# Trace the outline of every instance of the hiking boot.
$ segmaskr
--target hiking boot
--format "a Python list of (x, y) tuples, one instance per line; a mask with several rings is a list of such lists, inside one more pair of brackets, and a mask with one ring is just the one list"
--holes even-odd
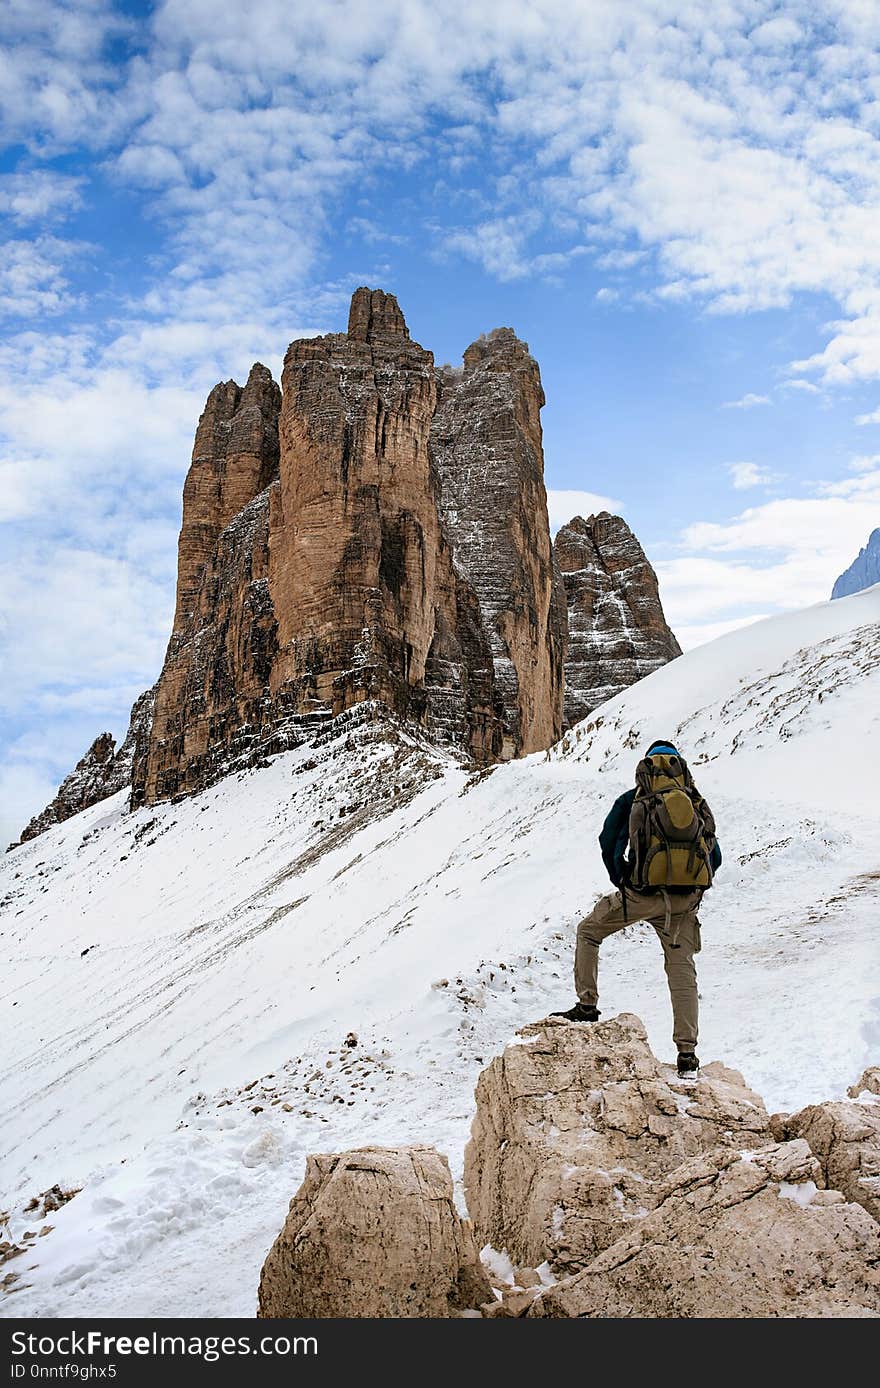
[(679, 1051), (677, 1061), (677, 1071), (680, 1076), (695, 1075), (699, 1070), (699, 1060), (695, 1053), (691, 1051)]
[(583, 1004), (578, 1002), (570, 1009), (551, 1013), (550, 1016), (561, 1017), (574, 1022), (597, 1022), (601, 1014), (594, 1005)]

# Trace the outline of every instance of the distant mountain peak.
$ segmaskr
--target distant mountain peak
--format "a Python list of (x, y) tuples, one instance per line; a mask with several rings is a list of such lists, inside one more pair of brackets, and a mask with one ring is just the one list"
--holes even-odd
[(872, 532), (865, 547), (861, 549), (857, 557), (845, 572), (840, 575), (834, 585), (831, 596), (833, 600), (854, 594), (872, 586), (880, 581), (880, 528), (876, 528)]

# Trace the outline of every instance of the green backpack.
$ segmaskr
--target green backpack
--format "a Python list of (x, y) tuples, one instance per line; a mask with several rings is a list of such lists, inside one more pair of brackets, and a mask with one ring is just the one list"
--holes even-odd
[(636, 796), (630, 813), (629, 834), (630, 885), (640, 891), (670, 890), (681, 892), (710, 888), (713, 877), (711, 858), (715, 840), (715, 822), (711, 811), (697, 789), (684, 760), (677, 755), (655, 753), (639, 762), (636, 772)]

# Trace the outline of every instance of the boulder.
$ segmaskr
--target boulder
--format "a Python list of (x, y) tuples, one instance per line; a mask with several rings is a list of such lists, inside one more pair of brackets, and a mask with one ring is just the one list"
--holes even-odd
[(286, 1222), (264, 1261), (259, 1288), (259, 1316), (289, 1318), (451, 1317), (494, 1300), (492, 1290), (479, 1259), (470, 1224), (457, 1215), (447, 1160), (431, 1147), (396, 1148), (369, 1147), (334, 1155), (310, 1155), (302, 1186), (292, 1200)]
[(479, 1243), (505, 1250), (516, 1263), (535, 1267), (547, 1260), (557, 1274), (582, 1268), (656, 1204), (658, 1183), (687, 1158), (719, 1145), (737, 1148), (760, 1146), (772, 1137), (762, 1099), (748, 1089), (741, 1075), (716, 1063), (704, 1067), (697, 1081), (683, 1081), (651, 1053), (642, 1022), (625, 1014), (602, 1023), (575, 1025), (552, 1019), (525, 1027), (480, 1076), (476, 1090), (477, 1110), (465, 1156), (464, 1191)]
[(846, 1199), (862, 1205), (876, 1220), (880, 1221), (880, 1104), (872, 1099), (864, 1103), (852, 1098), (838, 1102), (828, 1102), (808, 1106), (793, 1115), (774, 1118), (774, 1128), (779, 1138), (803, 1138), (821, 1166), (824, 1184), (843, 1193)]
[(866, 1093), (880, 1096), (880, 1066), (874, 1065), (866, 1068), (856, 1083), (848, 1088), (847, 1093), (852, 1098), (857, 1098)]
[(797, 1140), (743, 1152), (722, 1148), (696, 1156), (671, 1173), (658, 1192), (660, 1203), (582, 1271), (540, 1294), (527, 1314), (548, 1317), (675, 1318), (766, 1318), (880, 1316), (880, 1229), (861, 1206), (846, 1202), (840, 1192), (821, 1190), (822, 1172), (805, 1141)]

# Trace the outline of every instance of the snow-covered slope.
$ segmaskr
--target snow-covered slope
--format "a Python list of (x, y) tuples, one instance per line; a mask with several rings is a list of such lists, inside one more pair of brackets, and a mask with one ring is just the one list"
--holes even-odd
[[(53, 1231), (6, 1267), (21, 1275), (0, 1306), (7, 1315), (253, 1314), (259, 1267), (301, 1176), (306, 1152), (374, 1142), (435, 1142), (459, 1170), (477, 1072), (519, 1025), (569, 1001), (574, 925), (606, 886), (595, 841), (610, 800), (630, 783), (636, 755), (657, 735), (677, 739), (716, 813), (726, 862), (703, 908), (701, 1055), (737, 1065), (775, 1108), (840, 1094), (867, 1063), (880, 1060), (880, 934), (880, 588), (740, 630), (675, 661), (607, 704), (551, 751), (474, 776), (401, 732), (355, 716), (317, 747), (302, 748), (189, 800), (128, 814), (120, 794), (7, 855), (0, 868), (3, 1044), (0, 1060), (1, 1200), (13, 1238), (43, 1226), (23, 1205), (53, 1183), (84, 1189), (48, 1221)], [(661, 951), (649, 928), (635, 925), (603, 947), (601, 1008), (639, 1012), (659, 1053), (673, 1053)]]

